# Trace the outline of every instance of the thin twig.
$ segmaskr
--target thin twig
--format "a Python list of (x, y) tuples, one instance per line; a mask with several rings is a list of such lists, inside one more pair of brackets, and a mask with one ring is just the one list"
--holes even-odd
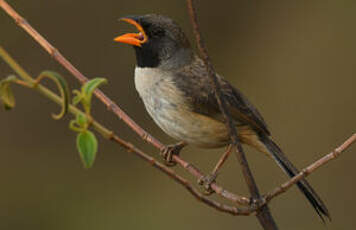
[[(232, 145), (236, 147), (236, 155), (241, 166), (244, 177), (247, 184), (250, 192), (253, 199), (257, 200), (261, 199), (260, 193), (251, 171), (249, 166), (239, 139), (237, 131), (235, 127), (234, 122), (228, 109), (224, 98), (221, 91), (221, 87), (212, 64), (202, 37), (197, 17), (195, 2), (194, 0), (187, 0), (187, 3), (192, 25), (193, 25), (195, 35), (199, 51), (206, 66), (208, 74), (212, 82), (218, 104), (221, 111), (225, 120), (226, 125), (230, 135)], [(276, 230), (278, 228), (270, 212), (268, 207), (266, 205), (261, 207), (257, 214), (257, 218), (259, 219), (261, 225), (266, 229)]]
[[(75, 67), (54, 47), (40, 34), (21, 16), (8, 4), (4, 0), (0, 0), (0, 5), (8, 15), (12, 17), (19, 26), (21, 27), (41, 45), (50, 55), (70, 72), (73, 76), (79, 80), (82, 84), (88, 81), (88, 78), (86, 77)], [(137, 124), (117, 105), (110, 99), (100, 90), (96, 90), (94, 93), (107, 107), (110, 110), (116, 114), (119, 118), (123, 120), (137, 133), (146, 141), (150, 143), (159, 149), (164, 148), (164, 145), (150, 135)]]
[[(314, 163), (302, 171), (290, 180), (266, 195), (261, 199), (262, 203), (254, 204), (249, 205), (251, 200), (245, 197), (237, 195), (226, 190), (220, 186), (215, 182), (211, 184), (211, 188), (222, 197), (235, 203), (249, 206), (250, 207), (241, 209), (216, 202), (207, 198), (200, 193), (186, 180), (178, 175), (173, 171), (138, 149), (130, 143), (123, 140), (107, 129), (94, 120), (92, 126), (101, 134), (105, 137), (116, 142), (130, 152), (132, 152), (166, 174), (185, 187), (194, 197), (208, 205), (220, 211), (235, 215), (249, 215), (258, 211), (257, 216), (265, 229), (277, 229), (273, 220), (265, 204), (280, 194), (286, 191), (294, 184), (331, 160), (337, 157), (356, 140), (356, 133), (342, 145), (333, 152)], [(17, 23), (21, 27), (31, 35), (50, 55), (67, 69), (77, 79), (83, 83), (88, 79), (82, 74), (66, 59), (23, 18), (8, 5), (4, 0), (0, 0), (0, 5)], [(160, 150), (164, 148), (165, 146), (139, 126), (118, 106), (103, 93), (99, 89), (95, 93), (98, 98), (114, 113), (146, 141)], [(173, 159), (195, 177), (200, 178), (205, 175), (199, 169), (184, 160), (177, 155)], [(206, 54), (208, 63), (210, 63), (210, 59), (206, 52), (205, 46), (201, 38), (198, 25), (196, 19), (196, 14), (191, 1), (187, 0), (190, 7), (191, 16), (196, 22), (192, 24), (196, 27), (196, 35), (199, 42), (197, 44), (202, 43)], [(35, 88), (41, 93), (57, 103), (61, 104), (61, 98), (41, 85)], [(33, 79), (21, 68), (12, 67), (20, 76), (25, 77), (24, 81), (32, 82)], [(245, 162), (243, 151), (238, 141), (238, 138), (234, 138), (232, 143), (237, 143), (237, 152), (241, 154), (244, 158), (239, 158), (240, 163)], [(82, 112), (71, 105), (69, 111), (74, 114)], [(246, 165), (249, 172), (248, 164), (242, 164), (243, 169)], [(212, 68), (213, 77), (216, 77), (214, 69)], [(208, 67), (212, 67), (211, 63)], [(229, 117), (227, 116), (227, 122)]]
[(265, 201), (268, 202), (274, 198), (275, 197), (287, 191), (296, 183), (309, 175), (317, 169), (324, 165), (330, 161), (340, 156), (340, 154), (348, 148), (355, 142), (356, 142), (356, 133), (350, 137), (341, 145), (335, 149), (335, 150), (318, 160), (307, 167), (300, 171), (300, 173), (295, 176), (288, 181), (284, 183), (280, 186), (276, 188), (272, 191), (264, 195)]
[[(113, 141), (123, 147), (129, 152), (134, 154), (142, 159), (154, 167), (158, 169), (173, 179), (173, 180), (182, 185), (195, 197), (200, 201), (220, 211), (234, 215), (249, 215), (255, 211), (255, 210), (248, 208), (239, 208), (232, 206), (226, 205), (210, 199), (206, 197), (192, 186), (187, 180), (182, 177), (178, 175), (171, 169), (162, 164), (139, 149), (132, 144), (124, 140), (119, 137), (113, 132), (106, 128), (98, 122), (93, 119), (91, 125), (96, 131), (104, 137)], [(0, 57), (21, 77), (23, 81), (29, 85), (32, 85), (36, 80), (25, 71), (0, 45)], [(31, 88), (41, 93), (42, 95), (60, 105), (64, 102), (61, 101), (64, 100), (52, 91), (40, 84), (39, 84)], [(73, 114), (76, 117), (79, 113), (83, 114), (84, 112), (80, 110), (76, 107), (72, 105), (69, 105), (69, 112)]]
[[(54, 47), (41, 35), (21, 16), (8, 4), (4, 0), (0, 0), (0, 5), (7, 14), (15, 20), (17, 24), (25, 30), (31, 36), (57, 61), (65, 68), (78, 80), (82, 83), (84, 83), (89, 80), (77, 69)], [(132, 119), (116, 104), (100, 90), (96, 90), (94, 93), (99, 100), (106, 105), (109, 110), (110, 110), (121, 119), (135, 132), (144, 140), (151, 144), (158, 149), (161, 150), (166, 147), (159, 141), (142, 128)], [(249, 205), (251, 199), (241, 196), (240, 196), (228, 191), (220, 186), (215, 182), (211, 184), (211, 188), (218, 194), (224, 198), (245, 206)], [(200, 170), (182, 159), (182, 158), (174, 154), (173, 160), (186, 169), (191, 174), (198, 179), (203, 177), (204, 175)]]

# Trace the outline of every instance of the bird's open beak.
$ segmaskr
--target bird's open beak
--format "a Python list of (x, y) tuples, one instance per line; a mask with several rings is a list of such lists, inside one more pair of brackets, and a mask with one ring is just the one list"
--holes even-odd
[(114, 41), (128, 44), (140, 47), (144, 43), (148, 40), (148, 38), (141, 25), (136, 22), (135, 20), (128, 18), (121, 18), (120, 20), (128, 23), (133, 25), (137, 28), (139, 32), (137, 33), (127, 33), (123, 35), (119, 36), (114, 39)]

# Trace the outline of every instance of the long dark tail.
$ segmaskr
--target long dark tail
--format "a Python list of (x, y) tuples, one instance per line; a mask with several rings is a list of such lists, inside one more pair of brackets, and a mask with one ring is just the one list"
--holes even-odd
[[(260, 136), (260, 140), (265, 146), (272, 157), (285, 172), (287, 174), (292, 177), (299, 173), (298, 169), (290, 162), (280, 148), (270, 138), (263, 135), (264, 136)], [(323, 202), (314, 190), (304, 178), (296, 184), (300, 190), (305, 196), (316, 211), (319, 216), (324, 223), (324, 216), (331, 220), (331, 218), (328, 210)]]

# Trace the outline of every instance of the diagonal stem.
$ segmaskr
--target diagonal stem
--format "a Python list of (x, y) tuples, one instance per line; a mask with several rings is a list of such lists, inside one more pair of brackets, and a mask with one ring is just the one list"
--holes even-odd
[[(253, 176), (244, 153), (243, 149), (239, 140), (237, 131), (235, 127), (229, 111), (227, 108), (225, 100), (221, 92), (221, 87), (219, 83), (217, 78), (216, 73), (212, 64), (202, 37), (197, 17), (196, 6), (194, 0), (187, 0), (188, 9), (196, 38), (198, 48), (205, 64), (215, 92), (215, 95), (221, 111), (225, 120), (226, 126), (229, 131), (232, 145), (236, 147), (236, 155), (241, 166), (244, 177), (247, 184), (250, 192), (253, 199), (257, 200), (261, 200), (261, 196), (256, 183)], [(260, 223), (265, 229), (274, 229), (272, 230), (279, 229), (273, 219), (268, 207), (265, 205), (262, 206), (257, 214), (257, 218), (259, 219)]]
[[(95, 121), (93, 121), (93, 127), (105, 137), (118, 143), (130, 152), (132, 152), (155, 167), (162, 171), (187, 189), (194, 197), (208, 205), (220, 211), (234, 215), (249, 215), (258, 212), (257, 216), (265, 229), (277, 229), (273, 220), (265, 204), (271, 200), (289, 189), (294, 184), (331, 160), (337, 157), (347, 148), (356, 141), (356, 134), (349, 138), (346, 142), (331, 153), (310, 165), (289, 181), (281, 185), (271, 192), (265, 195), (263, 199), (258, 199), (259, 203), (249, 208), (243, 208), (241, 209), (216, 202), (205, 197), (190, 185), (190, 183), (178, 175), (174, 176), (174, 171), (170, 169), (165, 170), (163, 165), (141, 151), (131, 144), (121, 139)], [(48, 53), (68, 70), (77, 79), (83, 83), (88, 79), (82, 74), (66, 59), (24, 19), (10, 6), (4, 0), (0, 0), (0, 7), (14, 19), (16, 23), (31, 35)], [(100, 90), (96, 90), (96, 95), (107, 107), (134, 130), (143, 139), (157, 148), (162, 150), (165, 146), (150, 135), (138, 125), (124, 112), (104, 94)], [(248, 198), (231, 193), (216, 183), (212, 183), (211, 188), (220, 196), (235, 203), (249, 206), (251, 204)], [(8, 56), (6, 56), (6, 52), (0, 46), (0, 56), (25, 80), (20, 83), (31, 82), (35, 80), (29, 75)], [(181, 166), (191, 174), (197, 178), (201, 178), (205, 175), (193, 165), (185, 161), (177, 155), (172, 158)], [(35, 89), (56, 103), (61, 104), (61, 98), (41, 85)], [(239, 151), (237, 155), (243, 154), (241, 146), (238, 142), (233, 142), (237, 146)], [(81, 111), (70, 105), (70, 112), (74, 114)], [(32, 84), (21, 84), (27, 87)], [(240, 160), (244, 161), (247, 159), (239, 159)], [(190, 1), (188, 0), (188, 7)]]
[[(91, 124), (94, 129), (105, 138), (115, 142), (125, 149), (129, 152), (134, 154), (142, 159), (154, 167), (161, 171), (167, 175), (175, 181), (183, 186), (195, 197), (200, 201), (220, 211), (234, 215), (249, 215), (253, 213), (256, 209), (246, 208), (239, 208), (232, 206), (226, 205), (218, 202), (214, 200), (209, 199), (202, 194), (197, 190), (185, 179), (177, 174), (171, 169), (160, 163), (136, 147), (132, 144), (124, 140), (119, 137), (113, 132), (106, 128), (98, 122), (93, 119)], [(26, 87), (30, 88), (37, 91), (50, 100), (60, 105), (63, 104), (63, 99), (53, 92), (39, 83), (36, 87), (30, 87), (36, 80), (23, 69), (0, 45), (0, 57), (23, 79), (22, 83), (27, 83)], [(79, 114), (84, 114), (84, 112), (80, 110), (76, 107), (72, 105), (69, 105), (69, 112), (75, 116)]]
[[(22, 28), (37, 42), (57, 61), (65, 68), (78, 80), (82, 83), (84, 83), (89, 80), (77, 69), (54, 47), (40, 34), (21, 16), (4, 0), (0, 0), (0, 6), (9, 16), (13, 18), (18, 25)], [(106, 105), (108, 109), (121, 119), (135, 132), (144, 140), (151, 144), (155, 147), (161, 151), (165, 146), (158, 140), (152, 136), (142, 128), (132, 119), (116, 104), (100, 90), (98, 88), (94, 93), (97, 98), (104, 104)], [(237, 195), (223, 188), (215, 182), (211, 184), (211, 188), (218, 194), (224, 198), (236, 203), (244, 205), (249, 205), (251, 199), (241, 196)], [(204, 175), (200, 170), (184, 160), (180, 157), (174, 154), (173, 159), (181, 166), (198, 179), (203, 177)]]
[(342, 152), (343, 152), (348, 148), (354, 143), (356, 142), (356, 133), (350, 137), (341, 145), (338, 147), (333, 151), (307, 167), (300, 171), (301, 172), (289, 180), (265, 195), (264, 194), (265, 202), (269, 202), (271, 200), (275, 197), (287, 191), (295, 184), (312, 173), (317, 169), (324, 165), (330, 161), (340, 156)]

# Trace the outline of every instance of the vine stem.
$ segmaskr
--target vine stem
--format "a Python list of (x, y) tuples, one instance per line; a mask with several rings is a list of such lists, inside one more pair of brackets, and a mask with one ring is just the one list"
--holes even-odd
[[(223, 204), (208, 198), (203, 195), (190, 184), (189, 181), (178, 175), (171, 169), (160, 163), (130, 143), (122, 139), (99, 123), (93, 119), (92, 122), (92, 127), (103, 136), (117, 143), (128, 151), (133, 153), (164, 173), (183, 186), (195, 197), (200, 201), (220, 211), (234, 215), (248, 215), (256, 213), (262, 225), (264, 220), (268, 222), (264, 229), (274, 229), (274, 221), (269, 222), (270, 214), (266, 204), (279, 195), (285, 192), (300, 180), (309, 175), (317, 169), (339, 156), (356, 141), (356, 133), (346, 140), (343, 144), (327, 155), (305, 168), (297, 175), (265, 195), (261, 197), (258, 191), (250, 194), (255, 194), (253, 201), (261, 201), (255, 204), (248, 198), (230, 192), (215, 182), (211, 184), (211, 188), (219, 195), (226, 199), (231, 201), (236, 204), (240, 204), (249, 207), (239, 208)], [(9, 5), (4, 0), (0, 0), (0, 7), (14, 19), (18, 25), (26, 31), (56, 60), (61, 64), (77, 79), (83, 84), (89, 80), (73, 66), (67, 59), (42, 36), (22, 17)], [(106, 106), (138, 134), (141, 138), (160, 150), (166, 147), (163, 144), (153, 137), (132, 120), (126, 113), (100, 90), (96, 90), (94, 93)], [(37, 90), (43, 95), (58, 104), (63, 104), (62, 99), (47, 88), (40, 84), (35, 87), (32, 87), (35, 81), (27, 72), (10, 57), (4, 49), (0, 45), (0, 55), (9, 65), (23, 80), (17, 80), (20, 85)], [(214, 80), (215, 72), (212, 66), (200, 33), (192, 0), (187, 0), (189, 10), (196, 35), (198, 45), (205, 54), (207, 59), (203, 59), (208, 62), (209, 73), (213, 76), (212, 80), (215, 85)], [(228, 110), (226, 114), (226, 120), (232, 137), (233, 143), (237, 149), (237, 155), (243, 169), (244, 175), (251, 173), (248, 167), (247, 162), (244, 164), (245, 159), (243, 150), (238, 140), (237, 133), (234, 127), (229, 124)], [(198, 179), (205, 175), (193, 165), (185, 161), (180, 157), (175, 155), (173, 159), (191, 174)], [(74, 115), (80, 113), (85, 113), (71, 104), (68, 111)], [(249, 188), (253, 190), (253, 184), (249, 184), (249, 179), (246, 179)], [(219, 104), (223, 104), (224, 99), (221, 96)], [(219, 99), (219, 91), (215, 94)], [(219, 83), (216, 87), (219, 88)]]
[[(200, 201), (220, 211), (234, 215), (249, 215), (256, 210), (245, 207), (247, 208), (239, 208), (232, 206), (220, 203), (214, 200), (208, 198), (201, 193), (190, 184), (187, 180), (175, 173), (175, 171), (160, 163), (152, 157), (145, 153), (141, 150), (130, 143), (122, 139), (118, 136), (112, 131), (108, 129), (95, 120), (96, 119), (91, 118), (91, 126), (100, 134), (105, 138), (115, 142), (125, 149), (129, 152), (134, 154), (148, 163), (162, 172), (167, 175), (175, 181), (183, 186), (196, 198)], [(0, 45), (0, 57), (21, 77), (23, 81), (27, 83), (27, 87), (37, 91), (50, 100), (60, 105), (64, 104), (63, 103), (63, 99), (50, 90), (46, 87), (41, 84), (38, 84), (34, 87), (28, 87), (34, 84), (37, 81), (21, 67)], [(75, 116), (79, 114), (86, 114), (75, 106), (69, 104), (69, 112)]]
[[(75, 77), (79, 81), (83, 84), (88, 81), (88, 78), (86, 77), (76, 68), (53, 46), (39, 33), (21, 16), (4, 0), (0, 0), (0, 6), (10, 17), (14, 19), (18, 26), (22, 28), (37, 42), (57, 61)], [(119, 118), (121, 119), (135, 132), (145, 141), (151, 144), (161, 151), (165, 148), (165, 145), (155, 138), (142, 128), (130, 117), (115, 103), (99, 89), (94, 91), (94, 95), (111, 111)], [(238, 204), (248, 206), (250, 202), (249, 198), (235, 194), (223, 188), (215, 182), (211, 184), (211, 188), (218, 194), (224, 198)], [(199, 179), (205, 176), (198, 168), (184, 160), (180, 156), (174, 155), (172, 159), (196, 178)]]

